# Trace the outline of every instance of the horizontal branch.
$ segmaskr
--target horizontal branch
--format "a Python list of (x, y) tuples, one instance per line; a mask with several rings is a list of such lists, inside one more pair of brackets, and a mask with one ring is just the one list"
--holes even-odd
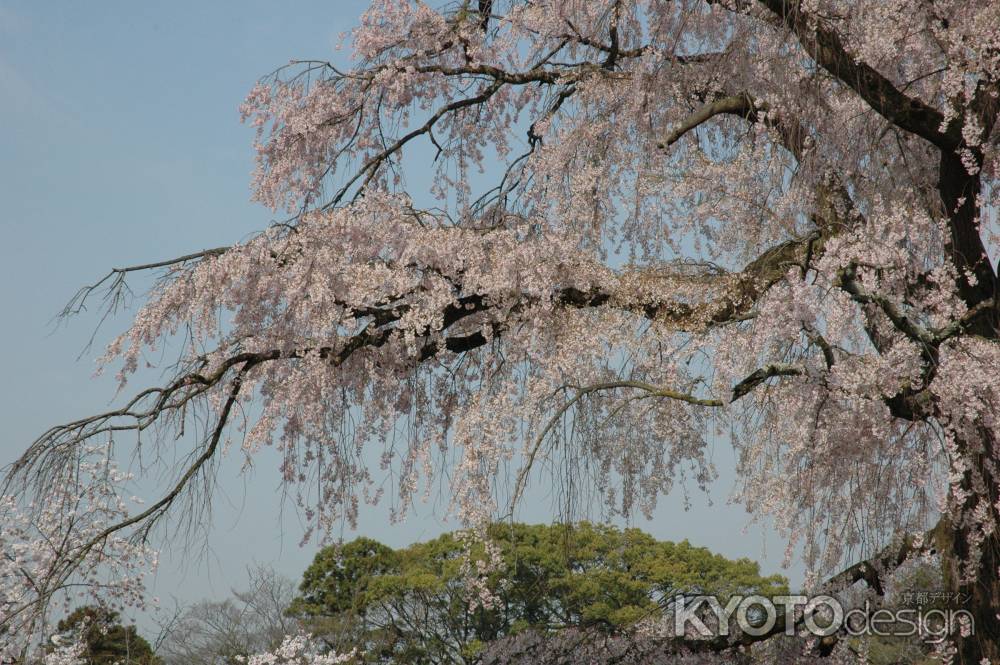
[(719, 114), (732, 114), (745, 116), (753, 112), (755, 107), (749, 95), (739, 94), (719, 98), (700, 107), (685, 118), (670, 131), (656, 147), (662, 150), (668, 148), (686, 134)]
[(753, 372), (734, 387), (732, 393), (732, 400), (734, 401), (748, 394), (755, 388), (766, 381), (771, 378), (785, 376), (800, 376), (805, 374), (805, 370), (798, 366), (787, 364), (770, 364)]
[[(915, 547), (916, 539), (912, 537), (906, 537), (899, 542), (888, 547), (869, 559), (855, 563), (827, 580), (820, 585), (819, 591), (826, 593), (832, 593), (846, 589), (858, 582), (862, 581), (878, 595), (884, 595), (885, 589), (883, 575), (894, 570), (904, 563), (913, 554), (919, 552), (919, 548)], [(925, 535), (925, 542), (933, 542), (932, 536), (939, 527), (935, 527)]]
[(992, 298), (979, 302), (979, 303), (967, 311), (965, 315), (959, 319), (947, 325), (932, 331), (933, 340), (935, 344), (939, 344), (951, 338), (962, 334), (975, 327), (982, 317), (995, 315), (996, 309), (995, 299)]
[(802, 161), (805, 145), (805, 130), (799, 123), (775, 116), (767, 103), (753, 99), (746, 91), (735, 94), (722, 96), (705, 103), (683, 119), (668, 132), (656, 145), (657, 149), (666, 150), (687, 134), (718, 115), (734, 115), (751, 122), (759, 122), (778, 131), (782, 139), (782, 143), (797, 160)]
[(77, 314), (84, 310), (88, 298), (111, 279), (112, 283), (108, 288), (108, 292), (113, 295), (118, 287), (122, 286), (126, 275), (130, 273), (151, 270), (179, 265), (213, 256), (218, 256), (227, 251), (230, 247), (219, 247), (192, 253), (166, 260), (112, 269), (95, 283), (81, 287), (60, 312), (59, 317), (66, 317)]

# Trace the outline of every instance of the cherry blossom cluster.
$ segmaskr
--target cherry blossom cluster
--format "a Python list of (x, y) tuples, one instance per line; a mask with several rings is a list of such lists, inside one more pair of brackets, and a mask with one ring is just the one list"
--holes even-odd
[[(270, 206), (291, 202), (307, 209), (328, 190), (335, 204), (361, 190), (407, 190), (403, 154), (420, 138), (436, 152), (435, 196), (457, 225), (499, 228), (526, 221), (544, 238), (558, 237), (592, 274), (577, 285), (615, 294), (596, 308), (573, 308), (551, 295), (552, 308), (499, 307), (515, 318), (495, 327), (490, 357), (465, 353), (460, 362), (475, 373), (455, 374), (411, 403), (447, 417), (432, 431), (405, 421), (410, 445), (399, 483), (412, 495), (415, 467), (432, 475), (434, 453), (460, 449), (454, 495), (460, 513), (474, 522), (497, 508), (493, 479), (506, 460), (584, 474), (616, 511), (649, 510), (677, 479), (703, 486), (714, 477), (705, 442), (716, 433), (729, 433), (739, 456), (740, 482), (735, 494), (755, 519), (771, 519), (788, 537), (787, 559), (802, 554), (816, 575), (930, 526), (937, 514), (948, 513), (971, 534), (966, 576), (976, 571), (982, 543), (994, 533), (997, 510), (979, 460), (997, 463), (993, 392), (975, 380), (995, 364), (995, 341), (962, 341), (975, 316), (968, 294), (992, 275), (988, 257), (956, 262), (954, 223), (965, 214), (989, 248), (997, 248), (996, 185), (950, 200), (940, 181), (943, 168), (989, 179), (996, 169), (996, 141), (979, 111), (997, 103), (999, 21), (995, 2), (857, 3), (811, 0), (782, 15), (783, 3), (576, 2), (495, 3), (492, 17), (433, 11), (421, 3), (376, 3), (353, 36), (357, 67), (347, 72), (308, 66), (281, 72), (249, 97), (245, 111), (261, 129), (257, 197)], [(818, 44), (840, 48), (865, 78), (866, 67), (932, 111), (923, 136), (887, 125), (879, 100), (834, 77), (845, 64), (814, 65), (825, 57)], [(494, 196), (476, 200), (470, 187), (474, 168), (489, 168), (490, 160), (507, 165)], [(780, 271), (761, 272), (762, 249), (792, 247)], [(702, 312), (685, 320), (648, 314), (662, 306)], [(773, 377), (756, 390), (734, 392), (752, 376)], [(653, 399), (665, 385), (688, 399)], [(737, 313), (718, 326), (720, 300)], [(404, 413), (388, 409), (383, 423)]]
[[(771, 520), (787, 537), (787, 559), (804, 556), (814, 581), (848, 563), (912, 542), (945, 516), (964, 585), (988, 568), (995, 593), (1000, 446), (993, 374), (998, 363), (995, 255), (999, 248), (996, 111), (1000, 105), (1000, 5), (986, 0), (851, 2), (844, 0), (546, 0), (443, 4), (374, 0), (350, 38), (353, 63), (295, 62), (260, 81), (241, 109), (258, 133), (254, 198), (293, 217), (239, 245), (173, 264), (127, 331), (110, 345), (104, 364), (121, 363), (122, 382), (172, 340), (184, 345), (175, 381), (111, 415), (141, 432), (153, 423), (182, 423), (196, 404), (209, 410), (197, 460), (233, 450), (250, 464), (260, 447), (274, 445), (310, 528), (324, 536), (393, 489), (394, 518), (446, 481), (454, 513), (472, 528), (509, 509), (541, 473), (551, 473), (561, 505), (599, 497), (609, 512), (650, 514), (663, 493), (706, 488), (715, 477), (711, 443), (728, 436), (738, 459), (737, 499), (754, 519)], [(103, 426), (56, 431), (40, 447), (69, 450)]]
[[(498, 508), (492, 479), (506, 463), (565, 464), (544, 441), (574, 433), (581, 455), (574, 460), (617, 511), (649, 510), (677, 478), (703, 487), (715, 473), (704, 453), (709, 419), (731, 434), (741, 458), (738, 496), (755, 516), (772, 518), (789, 536), (789, 557), (802, 545), (810, 565), (826, 571), (854, 551), (918, 529), (943, 496), (961, 497), (946, 482), (965, 466), (938, 446), (943, 421), (896, 419), (887, 403), (894, 395), (946, 384), (928, 372), (927, 342), (970, 314), (960, 294), (978, 275), (948, 260), (948, 211), (928, 204), (926, 189), (937, 177), (928, 146), (914, 135), (886, 135), (883, 122), (853, 90), (807, 67), (811, 41), (791, 42), (767, 7), (690, 6), (660, 1), (597, 3), (551, 1), (495, 6), (491, 17), (414, 3), (374, 2), (353, 34), (354, 68), (344, 72), (326, 63), (296, 63), (260, 83), (245, 101), (243, 113), (259, 129), (256, 197), (269, 206), (303, 210), (292, 228), (281, 226), (172, 276), (108, 353), (133, 371), (142, 353), (183, 328), (194, 336), (190, 361), (207, 377), (238, 354), (277, 355), (292, 361), (256, 363), (243, 379), (242, 398), (263, 397), (263, 410), (241, 441), (246, 454), (273, 442), (283, 450), (285, 479), (314, 493), (299, 498), (308, 516), (325, 531), (338, 519), (355, 520), (361, 502), (379, 500), (383, 485), (370, 466), (372, 442), (381, 442), (379, 473), (396, 478), (402, 512), (442, 459), (454, 459), (454, 507), (472, 524)], [(937, 10), (906, 2), (855, 12), (842, 2), (804, 2), (793, 28), (822, 31), (832, 22), (847, 54), (870, 63), (897, 85), (929, 104), (964, 104), (948, 77), (983, 83), (997, 78), (991, 39), (962, 50), (976, 30), (995, 34), (985, 5), (951, 23)], [(419, 205), (402, 192), (406, 187), (403, 153), (419, 138), (437, 150), (436, 209)], [(721, 298), (744, 311), (725, 324), (647, 315), (653, 307), (695, 310)], [(942, 113), (943, 132), (962, 121), (960, 141), (984, 168), (994, 156), (974, 116)], [(761, 248), (801, 243), (783, 270), (747, 292)], [(508, 164), (494, 199), (471, 199), (471, 170), (492, 161)], [(776, 360), (787, 365), (782, 382), (735, 401), (733, 387)], [(745, 109), (687, 130), (692, 106), (714, 100), (745, 104)], [(649, 387), (669, 387), (690, 399), (651, 399)], [(221, 409), (227, 384), (217, 382), (209, 392)], [(529, 136), (522, 155), (510, 140), (521, 130)], [(821, 513), (824, 527), (805, 529)]]
[(81, 641), (75, 641), (69, 644), (62, 644), (56, 645), (45, 653), (43, 657), (43, 661), (44, 665), (88, 665), (82, 656), (86, 646)]
[[(148, 545), (133, 542), (123, 533), (107, 533), (107, 528), (129, 518), (128, 502), (115, 491), (131, 479), (106, 459), (107, 449), (93, 449), (91, 459), (79, 462), (59, 476), (46, 494), (28, 505), (12, 494), (0, 496), (0, 659), (16, 657), (35, 646), (35, 639), (48, 637), (47, 618), (51, 610), (91, 602), (102, 603), (114, 609), (129, 607), (141, 609), (151, 604), (145, 588), (146, 578), (157, 568), (157, 554)], [(51, 653), (50, 658), (72, 659), (72, 647), (66, 646)]]
[(245, 659), (240, 660), (247, 665), (337, 665), (351, 662), (355, 656), (354, 652), (345, 654), (321, 653), (314, 642), (306, 635), (301, 634), (290, 636), (286, 636), (282, 643), (272, 651), (253, 655)]

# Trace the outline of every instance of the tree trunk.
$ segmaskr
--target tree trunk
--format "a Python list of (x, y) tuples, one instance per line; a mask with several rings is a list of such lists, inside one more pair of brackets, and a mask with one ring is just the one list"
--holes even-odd
[[(954, 596), (950, 605), (953, 610), (967, 610), (974, 620), (974, 633), (966, 636), (957, 633), (953, 636), (958, 650), (954, 663), (962, 665), (980, 665), (987, 660), (994, 665), (1000, 665), (1000, 542), (996, 529), (1000, 527), (1000, 487), (995, 466), (1000, 447), (988, 428), (981, 427), (982, 441), (960, 442), (960, 452), (970, 456), (972, 469), (964, 472), (961, 487), (970, 494), (964, 505), (956, 507), (960, 517), (953, 521), (943, 520), (934, 538), (941, 560), (945, 590)], [(968, 332), (997, 342), (999, 334), (997, 302), (998, 281), (980, 234), (980, 210), (978, 198), (982, 191), (981, 175), (968, 173), (956, 150), (942, 149), (938, 187), (945, 210), (950, 219), (951, 236), (948, 247), (953, 262), (960, 271), (967, 270), (977, 276), (974, 284), (960, 279), (959, 293), (970, 308), (992, 299), (995, 304), (969, 328)], [(975, 527), (972, 515), (979, 501), (987, 505), (992, 528), (983, 545), (978, 570), (971, 583), (962, 583), (962, 569), (970, 559), (970, 547)], [(976, 148), (971, 152), (978, 166), (982, 166), (982, 153)]]
[(953, 595), (948, 607), (955, 611), (964, 610), (969, 612), (973, 619), (972, 633), (964, 637), (955, 626), (951, 635), (958, 650), (955, 660), (956, 665), (980, 665), (987, 658), (993, 665), (1000, 664), (1000, 595), (1000, 541), (995, 534), (991, 535), (984, 544), (978, 574), (972, 583), (962, 583), (961, 567), (968, 558), (968, 529), (953, 528), (949, 522), (944, 522), (937, 545), (941, 560), (945, 590)]

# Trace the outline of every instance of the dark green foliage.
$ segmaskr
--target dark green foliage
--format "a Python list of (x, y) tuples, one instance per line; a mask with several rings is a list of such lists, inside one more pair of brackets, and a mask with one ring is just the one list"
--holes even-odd
[[(495, 524), (490, 530), (491, 539), (500, 549), (502, 566), (488, 577), (487, 586), (499, 601), (492, 609), (471, 606), (463, 566), (466, 543), (453, 533), (397, 550), (365, 538), (321, 550), (303, 576), (300, 593), (288, 610), (337, 647), (361, 646), (367, 662), (396, 663), (475, 663), (485, 643), (527, 628), (547, 631), (570, 627), (588, 627), (611, 632), (629, 627), (640, 619), (656, 615), (663, 600), (681, 592), (726, 595), (753, 592), (767, 595), (787, 592), (787, 581), (781, 576), (762, 577), (756, 562), (745, 559), (733, 561), (686, 543), (661, 542), (639, 530), (583, 523), (572, 525)], [(471, 544), (472, 561), (486, 559), (482, 544)]]
[(120, 623), (118, 613), (103, 608), (92, 606), (83, 606), (75, 610), (68, 616), (59, 622), (57, 627), (60, 634), (67, 636), (81, 634), (85, 648), (82, 657), (90, 665), (162, 665), (162, 661), (155, 655), (149, 643), (138, 634), (135, 626), (125, 626)]

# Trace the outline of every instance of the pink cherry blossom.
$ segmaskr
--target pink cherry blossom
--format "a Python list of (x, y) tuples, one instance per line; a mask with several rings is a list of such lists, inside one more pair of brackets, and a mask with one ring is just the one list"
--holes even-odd
[[(707, 488), (715, 477), (710, 446), (725, 438), (739, 459), (734, 499), (787, 536), (787, 559), (803, 556), (816, 587), (826, 578), (881, 587), (877, 571), (935, 547), (951, 590), (969, 596), (980, 634), (956, 637), (952, 655), (962, 664), (1000, 658), (991, 619), (1000, 597), (997, 288), (997, 118), (1000, 101), (1000, 4), (984, 0), (849, 2), (842, 0), (497, 0), (483, 16), (468, 3), (374, 0), (351, 37), (352, 65), (296, 61), (261, 81), (243, 102), (242, 115), (257, 130), (254, 198), (292, 216), (243, 243), (171, 261), (129, 329), (111, 344), (102, 362), (118, 367), (123, 387), (137, 367), (171, 339), (185, 343), (173, 380), (112, 412), (48, 431), (31, 447), (11, 477), (16, 482), (44, 470), (39, 498), (101, 437), (201, 423), (190, 466), (179, 471), (176, 491), (152, 503), (135, 523), (119, 518), (115, 533), (154, 523), (225, 452), (250, 461), (263, 445), (281, 451), (281, 473), (314, 534), (325, 538), (391, 490), (398, 519), (414, 501), (446, 486), (453, 514), (472, 530), (508, 511), (543, 468), (560, 478), (564, 505), (599, 496), (611, 513), (650, 513), (663, 493)], [(419, 191), (420, 168), (432, 175), (430, 191)]]

